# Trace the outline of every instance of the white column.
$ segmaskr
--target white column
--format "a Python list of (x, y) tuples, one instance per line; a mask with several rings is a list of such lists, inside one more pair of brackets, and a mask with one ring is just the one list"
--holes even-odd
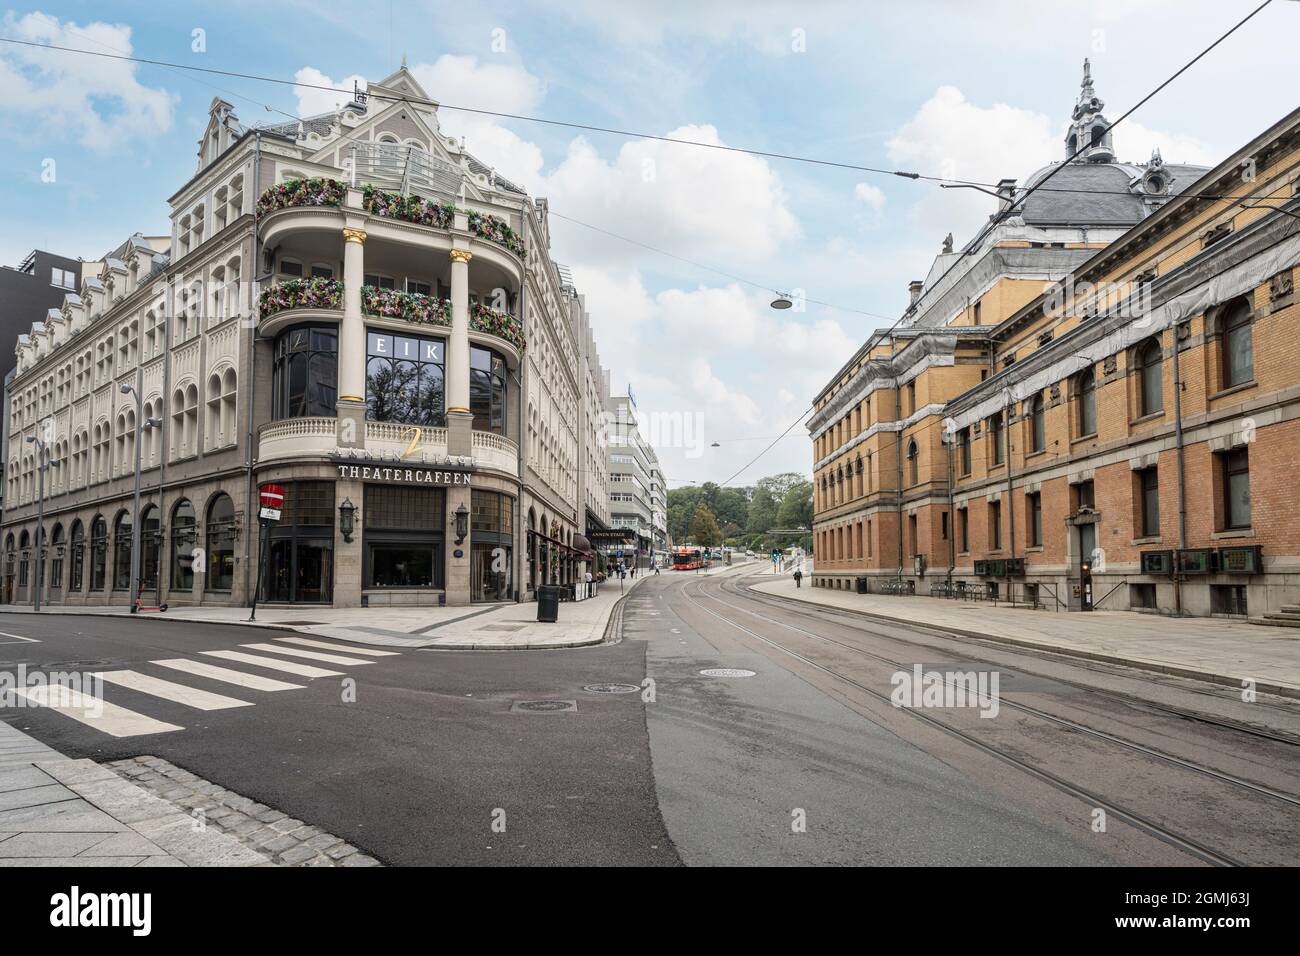
[(338, 398), (339, 402), (354, 402), (361, 403), (365, 401), (365, 370), (366, 342), (365, 325), (361, 310), (361, 289), (364, 282), (364, 244), (368, 234), (358, 229), (344, 229), (344, 312), (339, 336)]
[(451, 287), (452, 323), (446, 358), (446, 403), (448, 412), (469, 412), (470, 399), (469, 374), (469, 293), (468, 264), (472, 257), (471, 251), (453, 248), (450, 252), (451, 264)]

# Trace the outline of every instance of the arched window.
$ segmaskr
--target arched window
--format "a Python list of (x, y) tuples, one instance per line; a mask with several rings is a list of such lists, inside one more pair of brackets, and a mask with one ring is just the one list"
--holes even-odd
[(1222, 378), (1224, 388), (1244, 384), (1254, 379), (1253, 360), (1253, 335), (1249, 301), (1240, 297), (1226, 307), (1221, 315)]
[(234, 579), (234, 558), (235, 516), (233, 503), (229, 495), (218, 492), (208, 507), (206, 526), (207, 562), (205, 591), (231, 591)]
[(107, 545), (108, 537), (106, 521), (102, 515), (96, 515), (91, 527), (91, 591), (102, 591), (106, 588), (107, 580)]
[(191, 502), (187, 499), (183, 499), (174, 507), (171, 525), (171, 547), (172, 555), (169, 592), (191, 592), (193, 588), (193, 556), (197, 538), (196, 516)]
[(337, 390), (338, 334), (335, 326), (300, 325), (286, 330), (276, 339), (272, 390), (273, 418), (278, 419), (297, 417), (333, 417), (337, 415)]
[(907, 455), (909, 467), (909, 483), (915, 485), (919, 483), (919, 459), (918, 448), (914, 439), (908, 443)]
[(133, 532), (133, 523), (131, 513), (124, 509), (116, 517), (113, 529), (114, 553), (114, 569), (113, 590), (128, 591), (130, 587), (131, 567), (131, 555)]
[(68, 588), (70, 592), (79, 593), (83, 588), (83, 572), (85, 556), (84, 549), (84, 530), (81, 520), (76, 520), (72, 526), (70, 536), (70, 572)]
[(1105, 125), (1099, 124), (1091, 127), (1091, 146), (1097, 146), (1101, 144), (1106, 133), (1107, 129)]
[(1151, 339), (1139, 345), (1136, 355), (1136, 362), (1138, 378), (1139, 412), (1143, 416), (1159, 413), (1163, 408), (1163, 397), (1162, 374), (1163, 352), (1161, 344), (1158, 339)]
[(1079, 436), (1094, 435), (1097, 430), (1096, 403), (1095, 372), (1089, 368), (1081, 372), (1076, 379), (1077, 425)]
[(1045, 450), (1045, 407), (1042, 394), (1038, 393), (1030, 401), (1030, 423), (1031, 451), (1038, 452)]

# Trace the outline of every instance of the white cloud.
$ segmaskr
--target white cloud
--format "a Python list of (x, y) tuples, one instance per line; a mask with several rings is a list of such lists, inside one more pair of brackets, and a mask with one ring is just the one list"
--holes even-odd
[(855, 198), (863, 202), (873, 210), (878, 211), (882, 209), (886, 202), (886, 196), (878, 187), (865, 183), (859, 183), (855, 185), (854, 194)]
[[(617, 232), (686, 257), (716, 258), (722, 249), (729, 261), (766, 259), (776, 253), (784, 242), (800, 235), (799, 223), (790, 208), (780, 177), (764, 159), (746, 154), (677, 145), (664, 141), (641, 140), (625, 143), (612, 160), (605, 159), (583, 136), (572, 141), (566, 157), (542, 183), (555, 208), (579, 220), (597, 224), (616, 224)], [(645, 254), (634, 246), (573, 230), (571, 246), (585, 259), (628, 262)], [(714, 126), (690, 124), (667, 132), (668, 138), (723, 145)]]
[[(536, 107), (545, 95), (545, 83), (518, 64), (505, 62), (483, 62), (474, 56), (445, 54), (432, 63), (411, 65), (410, 71), (432, 99), (448, 105), (510, 113), (524, 113)], [(448, 123), (455, 114), (450, 110), (440, 116)]]
[[(176, 97), (164, 89), (145, 86), (136, 79), (137, 65), (123, 60), (47, 51), (31, 47), (6, 44), (0, 52), (0, 86), (4, 91), (6, 118), (0, 124), (6, 134), (23, 138), (41, 137), (54, 141), (73, 140), (98, 152), (126, 146), (134, 139), (158, 136), (171, 128)], [(133, 52), (130, 27), (96, 22), (83, 26), (42, 13), (31, 13), (20, 18), (10, 11), (3, 19), (4, 35), (32, 42), (129, 55)]]
[[(1224, 158), (1203, 141), (1193, 136), (1152, 130), (1129, 118), (1112, 133), (1118, 156), (1121, 161), (1146, 163), (1154, 149), (1159, 148), (1163, 160), (1167, 163), (1202, 165), (1214, 165)], [(1189, 184), (1181, 182), (1180, 187)]]
[[(338, 81), (333, 80), (323, 72), (313, 67), (305, 67), (297, 70), (294, 76), (295, 83), (311, 85), (296, 85), (293, 89), (298, 104), (297, 115), (304, 117), (332, 112), (352, 99), (351, 91), (356, 83), (364, 91), (367, 86), (366, 78), (357, 73)], [(329, 87), (321, 90), (317, 87)]]

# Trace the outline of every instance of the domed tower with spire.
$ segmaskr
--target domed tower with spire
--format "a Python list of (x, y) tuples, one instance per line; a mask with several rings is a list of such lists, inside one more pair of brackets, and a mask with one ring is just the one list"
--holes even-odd
[(1085, 58), (1079, 98), (1072, 111), (1071, 124), (1066, 136), (1066, 161), (1102, 163), (1114, 162), (1115, 156), (1109, 122), (1101, 112), (1105, 104), (1097, 95), (1093, 85), (1089, 60)]

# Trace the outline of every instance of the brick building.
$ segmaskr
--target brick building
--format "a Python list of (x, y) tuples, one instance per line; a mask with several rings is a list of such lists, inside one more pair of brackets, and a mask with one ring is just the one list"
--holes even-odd
[[(1060, 608), (1120, 608), (1260, 617), (1300, 600), (1300, 531), (1288, 466), (1300, 449), (1300, 378), (1293, 283), (1299, 248), (1300, 111), (1290, 115), (1212, 169), (1166, 165), (1157, 154), (1141, 167), (1115, 162), (1110, 131), (1086, 70), (1066, 144), (1067, 166), (958, 256), (945, 249), (925, 283), (913, 283), (913, 303), (893, 333), (874, 335), (817, 398), (814, 417), (816, 586), (878, 588), (888, 582), (920, 592), (976, 593)], [(1003, 181), (1004, 205), (1024, 198), (1014, 184)], [(1026, 180), (1026, 190), (1048, 174), (1043, 169)]]

